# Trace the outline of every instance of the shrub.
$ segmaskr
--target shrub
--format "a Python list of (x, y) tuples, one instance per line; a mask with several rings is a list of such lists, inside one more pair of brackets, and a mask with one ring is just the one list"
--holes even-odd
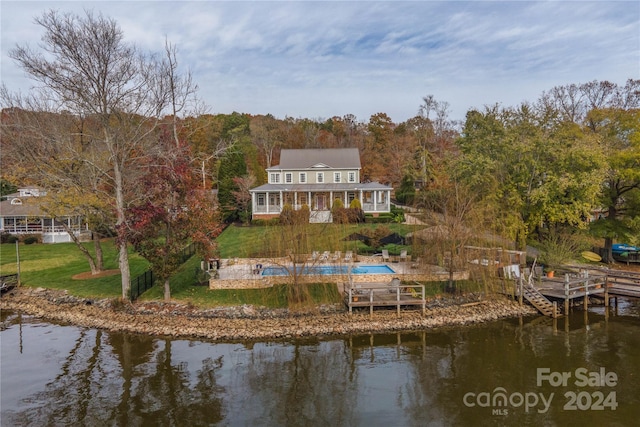
[(23, 239), (23, 243), (26, 245), (35, 244), (33, 243), (38, 243), (39, 240), (37, 236), (27, 236)]
[(336, 207), (334, 204), (334, 208), (332, 210), (333, 222), (337, 224), (346, 224), (350, 222), (349, 213), (349, 209), (347, 209), (340, 207)]
[(1, 233), (0, 236), (0, 243), (8, 243), (12, 244), (19, 240), (17, 236), (7, 233)]
[(287, 203), (284, 205), (280, 214), (280, 223), (284, 225), (290, 225), (294, 223), (294, 211), (291, 205)]
[(300, 209), (294, 212), (295, 219), (297, 224), (304, 224), (309, 222), (310, 214), (310, 209), (308, 205), (307, 204), (303, 204)]

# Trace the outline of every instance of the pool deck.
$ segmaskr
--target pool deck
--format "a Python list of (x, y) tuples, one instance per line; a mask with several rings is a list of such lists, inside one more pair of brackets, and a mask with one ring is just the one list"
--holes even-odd
[[(449, 276), (448, 272), (440, 267), (432, 265), (417, 265), (409, 261), (405, 262), (382, 262), (381, 256), (359, 256), (356, 262), (351, 263), (345, 262), (325, 262), (307, 263), (306, 266), (337, 266), (352, 265), (356, 267), (360, 265), (386, 265), (395, 272), (387, 274), (361, 274), (313, 275), (305, 276), (305, 281), (310, 282), (326, 281), (335, 282), (341, 287), (340, 292), (344, 291), (344, 283), (374, 283), (389, 282), (394, 278), (398, 278), (403, 281), (436, 281), (447, 280)], [(220, 259), (220, 267), (217, 273), (217, 277), (211, 278), (209, 286), (212, 289), (263, 288), (270, 287), (278, 283), (286, 283), (291, 280), (291, 276), (262, 276), (258, 267), (260, 264), (263, 268), (271, 266), (290, 266), (292, 261), (288, 258), (250, 259)], [(461, 272), (454, 275), (455, 280), (468, 278), (468, 273)]]

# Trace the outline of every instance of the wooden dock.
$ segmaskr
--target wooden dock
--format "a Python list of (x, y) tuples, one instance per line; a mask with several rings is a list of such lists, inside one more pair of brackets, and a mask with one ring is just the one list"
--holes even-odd
[(426, 308), (425, 285), (419, 284), (402, 284), (399, 280), (388, 283), (343, 283), (343, 295), (345, 304), (349, 309), (350, 315), (354, 308), (368, 307), (372, 316), (374, 307), (396, 307), (398, 316), (400, 313), (400, 308), (404, 306), (418, 306), (422, 308), (422, 313), (424, 316)]
[(640, 273), (624, 271), (607, 271), (607, 288), (609, 296), (615, 297), (622, 296), (620, 297), (640, 298)]
[(610, 298), (624, 297), (635, 298), (640, 298), (640, 273), (612, 270), (595, 269), (593, 270), (584, 270), (575, 276), (567, 274), (562, 278), (540, 278), (536, 281), (524, 282), (524, 280), (516, 283), (515, 295), (521, 300), (525, 299), (543, 314), (548, 316), (555, 317), (559, 315), (557, 304), (562, 302), (564, 314), (568, 313), (572, 305), (576, 302), (581, 302), (586, 310), (592, 297), (603, 299), (605, 306), (609, 306)]

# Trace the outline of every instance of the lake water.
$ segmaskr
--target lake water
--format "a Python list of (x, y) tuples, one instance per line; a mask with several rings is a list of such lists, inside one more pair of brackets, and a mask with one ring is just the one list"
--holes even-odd
[(423, 426), (536, 425), (626, 426), (637, 425), (640, 409), (640, 311), (638, 303), (623, 303), (606, 319), (602, 308), (553, 321), (547, 318), (514, 319), (467, 327), (449, 328), (410, 333), (352, 336), (322, 340), (313, 339), (287, 342), (221, 343), (157, 338), (52, 324), (10, 311), (1, 312), (1, 426), (85, 425), (154, 426)]

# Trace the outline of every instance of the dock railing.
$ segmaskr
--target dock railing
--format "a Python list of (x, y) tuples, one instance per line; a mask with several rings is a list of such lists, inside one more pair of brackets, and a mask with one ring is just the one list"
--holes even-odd
[(370, 283), (344, 283), (344, 299), (351, 315), (354, 307), (369, 307), (370, 315), (372, 315), (374, 307), (384, 307), (395, 306), (399, 316), (401, 306), (421, 306), (423, 315), (425, 314), (426, 308), (425, 285), (417, 283), (411, 284), (397, 282), (400, 284)]
[(585, 271), (581, 272), (580, 276), (572, 279), (569, 274), (565, 274), (564, 285), (565, 313), (568, 313), (570, 300), (577, 297), (583, 297), (585, 310), (588, 305), (588, 299), (589, 295), (607, 293), (606, 278), (605, 276), (600, 276), (590, 277), (589, 271)]

